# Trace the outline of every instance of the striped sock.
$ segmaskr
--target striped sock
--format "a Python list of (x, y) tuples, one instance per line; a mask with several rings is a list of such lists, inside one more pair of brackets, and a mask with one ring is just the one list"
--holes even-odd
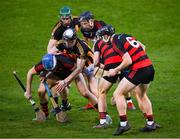
[(153, 115), (147, 115), (147, 123), (148, 125), (152, 125), (154, 122)]
[(122, 126), (126, 126), (127, 124), (127, 116), (125, 115), (121, 115), (120, 118), (120, 125)]
[(40, 103), (41, 108), (43, 112), (44, 112), (46, 117), (49, 115), (48, 106), (48, 102), (44, 102), (46, 103)]
[(104, 124), (106, 121), (106, 112), (99, 112), (100, 124)]

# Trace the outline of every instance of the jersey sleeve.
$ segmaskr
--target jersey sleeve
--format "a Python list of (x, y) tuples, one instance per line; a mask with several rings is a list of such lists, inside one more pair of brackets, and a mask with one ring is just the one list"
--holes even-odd
[(94, 52), (101, 52), (100, 48), (102, 47), (100, 46), (104, 44), (102, 40), (99, 40), (95, 42), (94, 47)]
[[(83, 42), (80, 42), (81, 47), (79, 47), (80, 54), (80, 58), (85, 59), (83, 58), (87, 57), (87, 54), (89, 50), (88, 48), (89, 48), (87, 44), (86, 43), (82, 41)], [(81, 51), (81, 49), (82, 49), (82, 50)]]
[(121, 38), (121, 35), (118, 35), (114, 36), (112, 45), (114, 50), (122, 57), (127, 51), (126, 50), (124, 47), (125, 42), (124, 38)]
[(52, 33), (52, 38), (58, 41), (62, 39), (62, 36), (63, 32), (59, 27), (54, 33), (53, 35)]
[(84, 57), (86, 60), (86, 61), (85, 65), (88, 66), (92, 64), (93, 64), (93, 58), (94, 56), (92, 50), (91, 50), (86, 42), (82, 41), (83, 43), (83, 47), (82, 45), (84, 53), (83, 59)]
[(92, 52), (91, 53), (93, 52), (91, 50), (86, 42), (81, 40), (78, 40), (77, 47), (80, 55), (80, 59), (84, 59), (88, 57), (88, 53)]
[(42, 64), (42, 61), (41, 61), (34, 66), (35, 71), (39, 74), (41, 71), (45, 71), (45, 70)]
[(62, 37), (63, 32), (61, 28), (61, 22), (60, 21), (56, 23), (53, 29), (51, 34), (51, 38), (59, 41)]
[(94, 52), (100, 52), (98, 45), (99, 41), (97, 41), (94, 45)]

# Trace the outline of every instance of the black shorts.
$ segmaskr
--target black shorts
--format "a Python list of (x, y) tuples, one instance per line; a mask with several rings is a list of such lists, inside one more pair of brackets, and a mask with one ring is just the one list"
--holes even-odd
[(142, 83), (143, 84), (147, 84), (151, 82), (152, 80), (153, 82), (155, 71), (152, 65), (144, 68), (143, 68), (136, 70), (138, 71), (133, 70), (129, 70), (131, 71), (126, 75), (125, 74), (125, 78), (135, 85), (138, 85)]
[(113, 84), (114, 82), (115, 84), (118, 79), (120, 80), (124, 77), (126, 77), (124, 76), (128, 73), (124, 72), (121, 72), (121, 74), (118, 74), (112, 77), (104, 76), (103, 78), (107, 81)]
[(117, 79), (121, 80), (122, 78), (126, 76), (129, 72), (129, 70), (123, 70), (121, 73), (121, 74), (116, 75), (112, 77), (108, 77), (108, 76), (103, 77), (104, 79), (112, 83), (116, 83)]
[(103, 78), (107, 81), (113, 84), (114, 82), (115, 84), (118, 78), (118, 75), (116, 75), (112, 77), (104, 76)]

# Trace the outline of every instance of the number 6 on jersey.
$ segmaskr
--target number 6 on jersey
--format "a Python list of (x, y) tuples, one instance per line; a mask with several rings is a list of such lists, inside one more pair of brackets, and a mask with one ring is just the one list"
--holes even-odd
[(126, 37), (126, 39), (131, 45), (132, 46), (136, 48), (138, 48), (140, 45), (134, 38), (130, 37)]

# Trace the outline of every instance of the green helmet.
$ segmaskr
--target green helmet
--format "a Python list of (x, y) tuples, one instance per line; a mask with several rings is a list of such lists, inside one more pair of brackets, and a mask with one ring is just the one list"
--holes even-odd
[(60, 16), (63, 17), (71, 16), (71, 8), (66, 6), (65, 6), (61, 8), (59, 12)]

